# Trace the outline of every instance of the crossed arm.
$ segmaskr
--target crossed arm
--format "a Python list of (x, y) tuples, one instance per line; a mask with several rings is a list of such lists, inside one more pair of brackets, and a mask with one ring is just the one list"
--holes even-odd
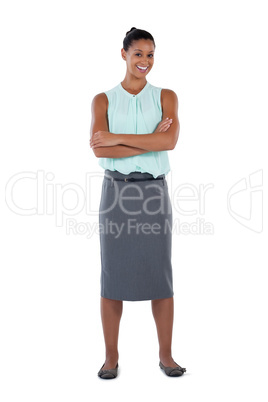
[(92, 102), (91, 110), (92, 112), (90, 144), (96, 157), (103, 157), (118, 158), (137, 155), (153, 151), (171, 150), (175, 148), (178, 139), (180, 127), (178, 116), (178, 101), (176, 93), (168, 89), (163, 89), (161, 94), (162, 98), (163, 120), (168, 117), (173, 119), (171, 126), (164, 132), (156, 132), (149, 134), (113, 134), (108, 131), (108, 122), (107, 113), (108, 101), (106, 95), (102, 93), (95, 96)]

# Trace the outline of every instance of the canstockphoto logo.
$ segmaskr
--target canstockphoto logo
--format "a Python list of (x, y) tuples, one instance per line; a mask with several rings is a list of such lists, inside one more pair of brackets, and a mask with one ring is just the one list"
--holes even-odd
[(258, 233), (262, 232), (263, 228), (263, 170), (261, 169), (252, 173), (247, 177), (245, 177), (236, 182), (229, 190), (227, 198), (227, 205), (230, 215), (240, 224), (253, 231)]

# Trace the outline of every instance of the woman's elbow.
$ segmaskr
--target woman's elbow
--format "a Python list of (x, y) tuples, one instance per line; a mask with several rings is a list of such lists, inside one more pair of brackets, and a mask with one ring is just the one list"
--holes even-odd
[(171, 146), (170, 150), (174, 150), (178, 141), (179, 135), (179, 130), (173, 137), (172, 135), (171, 142)]
[(102, 147), (98, 147), (96, 148), (92, 148), (92, 150), (94, 154), (97, 158), (101, 157), (101, 153), (100, 148)]
[(168, 149), (166, 150), (173, 150), (175, 148), (177, 141), (178, 140), (173, 138), (175, 137), (171, 137), (168, 145)]
[(176, 140), (172, 142), (170, 150), (174, 150), (176, 146), (178, 139), (176, 139)]

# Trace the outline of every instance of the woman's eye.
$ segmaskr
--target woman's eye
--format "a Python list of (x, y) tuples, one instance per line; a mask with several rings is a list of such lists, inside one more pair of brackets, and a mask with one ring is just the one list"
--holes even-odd
[[(139, 56), (141, 54), (136, 54), (134, 55)], [(152, 59), (153, 55), (152, 54), (148, 55), (151, 56)]]

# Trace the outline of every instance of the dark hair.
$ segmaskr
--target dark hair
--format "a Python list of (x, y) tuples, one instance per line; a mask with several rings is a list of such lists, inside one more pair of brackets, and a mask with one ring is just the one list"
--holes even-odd
[(125, 51), (128, 51), (129, 47), (131, 47), (133, 42), (141, 39), (150, 40), (153, 42), (154, 46), (155, 47), (156, 47), (154, 39), (152, 35), (148, 32), (144, 30), (135, 28), (136, 27), (132, 27), (130, 31), (126, 32), (126, 35), (123, 41), (123, 47)]

